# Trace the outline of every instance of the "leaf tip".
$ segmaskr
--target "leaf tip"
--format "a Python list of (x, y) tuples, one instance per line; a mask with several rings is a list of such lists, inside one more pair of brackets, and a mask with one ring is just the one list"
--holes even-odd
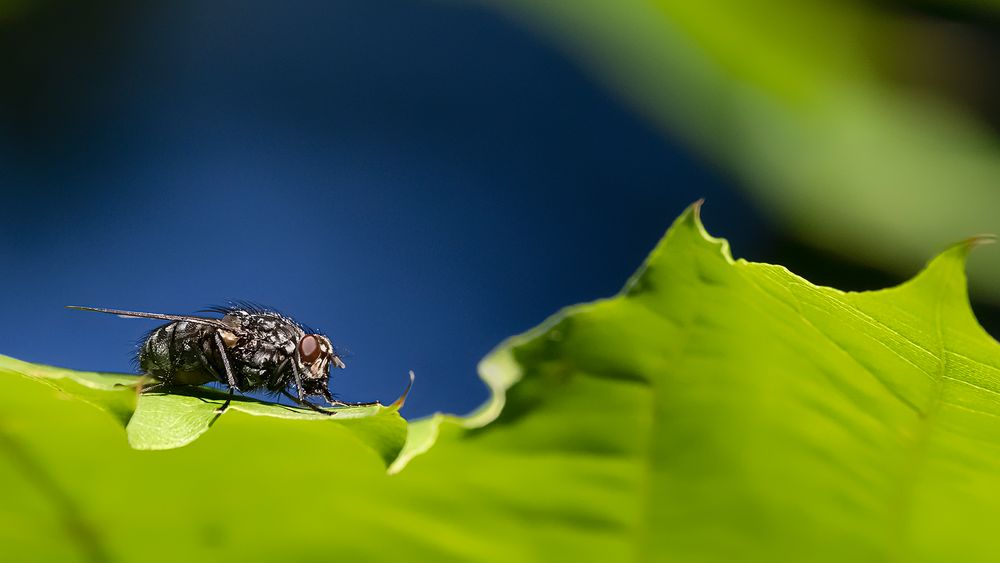
[(399, 409), (402, 408), (415, 380), (415, 375), (414, 371), (410, 370), (409, 373), (409, 380), (407, 385), (405, 389), (399, 398), (389, 405), (389, 408)]
[(997, 237), (993, 235), (976, 235), (965, 239), (948, 247), (928, 262), (924, 269), (909, 281), (903, 284), (901, 288), (941, 287), (946, 288), (940, 295), (950, 300), (961, 309), (966, 317), (974, 320), (975, 316), (969, 303), (967, 276), (966, 269), (968, 256), (972, 250), (980, 246), (996, 242)]
[(997, 235), (987, 233), (973, 236), (966, 239), (960, 244), (964, 244), (968, 250), (981, 246), (996, 243), (998, 239)]
[(964, 277), (965, 263), (970, 252), (977, 247), (995, 243), (998, 236), (990, 234), (981, 234), (972, 236), (950, 246), (930, 261), (925, 269), (925, 272), (935, 270), (941, 268), (953, 270), (959, 270)]
[(677, 220), (677, 223), (682, 224), (689, 224), (695, 227), (699, 230), (704, 230), (704, 226), (701, 217), (701, 211), (705, 202), (705, 198), (700, 198), (689, 205)]

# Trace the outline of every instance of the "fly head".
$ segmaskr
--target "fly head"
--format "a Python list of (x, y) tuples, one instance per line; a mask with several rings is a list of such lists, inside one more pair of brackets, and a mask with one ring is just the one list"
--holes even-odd
[(303, 376), (303, 390), (309, 395), (321, 395), (326, 396), (329, 392), (328, 388), (331, 366), (341, 368), (346, 367), (327, 337), (319, 334), (304, 334), (297, 344), (297, 353), (300, 371)]

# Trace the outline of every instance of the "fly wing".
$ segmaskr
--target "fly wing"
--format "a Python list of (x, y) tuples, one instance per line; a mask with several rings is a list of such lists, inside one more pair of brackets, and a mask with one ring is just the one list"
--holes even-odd
[(123, 318), (146, 318), (170, 321), (183, 321), (210, 326), (232, 332), (239, 332), (237, 328), (225, 323), (221, 319), (181, 315), (174, 315), (157, 313), (137, 312), (104, 308), (98, 308), (78, 306), (66, 306), (66, 308), (77, 310), (97, 312), (116, 315)]

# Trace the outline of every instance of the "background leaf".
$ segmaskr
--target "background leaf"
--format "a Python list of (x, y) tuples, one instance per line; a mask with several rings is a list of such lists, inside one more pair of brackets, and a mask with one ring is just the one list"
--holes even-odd
[(150, 452), (127, 448), (117, 421), (80, 401), (54, 402), (52, 387), (7, 371), (0, 378), (0, 478), (11, 485), (0, 507), (5, 548), (14, 559), (212, 560), (484, 560), (882, 561), (993, 560), (991, 515), (1000, 500), (1000, 346), (979, 327), (968, 306), (962, 267), (973, 240), (944, 252), (911, 282), (879, 292), (849, 293), (813, 285), (780, 267), (731, 259), (725, 242), (706, 235), (693, 208), (681, 217), (620, 296), (567, 309), (534, 330), (502, 345), (480, 365), (494, 398), (469, 418), (439, 415), (415, 424), (390, 476), (379, 459), (343, 424), (255, 416), (236, 410), (186, 447)]
[[(854, 261), (910, 273), (941, 243), (981, 232), (999, 232), (1000, 137), (984, 114), (995, 113), (994, 41), (990, 41), (991, 12), (946, 2), (948, 9), (921, 14), (902, 5), (830, 0), (742, 2), (738, 0), (714, 0), (703, 2), (566, 0), (558, 1), (505, 0), (487, 3), (557, 43), (670, 136), (679, 137), (733, 173), (758, 202), (758, 208), (783, 223), (799, 237)], [(992, 254), (970, 264), (972, 279), (984, 298), (999, 300), (1000, 254)]]

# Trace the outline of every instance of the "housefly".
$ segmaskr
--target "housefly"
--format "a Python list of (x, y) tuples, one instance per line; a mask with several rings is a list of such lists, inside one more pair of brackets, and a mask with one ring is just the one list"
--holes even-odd
[(320, 397), (332, 406), (372, 406), (380, 402), (350, 403), (335, 399), (329, 389), (330, 367), (346, 368), (328, 336), (307, 329), (291, 318), (270, 309), (242, 303), (224, 307), (213, 307), (205, 311), (222, 317), (177, 315), (128, 311), (114, 309), (71, 306), (67, 308), (118, 315), (124, 318), (145, 318), (169, 321), (151, 331), (140, 345), (137, 358), (140, 370), (156, 381), (141, 390), (145, 392), (184, 386), (195, 386), (217, 381), (228, 387), (229, 396), (218, 412), (224, 411), (229, 405), (235, 392), (265, 391), (283, 395), (298, 404), (326, 414), (331, 414), (309, 401), (309, 397)]

